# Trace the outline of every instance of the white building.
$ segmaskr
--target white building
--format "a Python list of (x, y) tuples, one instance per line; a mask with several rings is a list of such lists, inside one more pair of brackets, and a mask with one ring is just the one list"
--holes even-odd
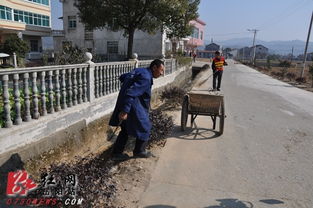
[[(78, 13), (78, 9), (74, 5), (75, 0), (60, 0), (63, 4), (63, 25), (65, 37), (65, 41), (69, 42), (73, 45), (77, 45), (78, 47), (87, 49), (94, 54), (98, 54), (103, 56), (105, 60), (113, 61), (114, 60), (120, 60), (126, 58), (127, 53), (128, 39), (123, 36), (123, 31), (115, 32), (106, 29), (100, 30), (99, 29), (91, 31), (87, 29), (83, 23), (79, 21)], [(162, 57), (162, 55), (165, 55), (165, 52), (172, 49), (172, 44), (170, 40), (166, 38), (166, 33), (160, 31), (153, 35), (148, 34), (141, 31), (136, 31), (134, 37), (133, 49), (133, 53), (137, 53), (140, 59), (143, 59), (153, 57)]]

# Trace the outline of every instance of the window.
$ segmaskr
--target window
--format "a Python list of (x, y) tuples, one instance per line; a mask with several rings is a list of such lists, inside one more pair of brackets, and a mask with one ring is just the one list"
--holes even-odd
[(0, 5), (0, 19), (11, 20), (12, 20), (12, 9), (7, 7), (3, 6)]
[(26, 0), (28, 1), (36, 3), (45, 5), (49, 6), (49, 0)]
[(192, 39), (193, 38), (194, 38), (198, 39), (199, 37), (199, 28), (193, 27)]
[(14, 21), (23, 22), (27, 24), (32, 25), (48, 27), (50, 26), (50, 17), (48, 16), (38, 14), (34, 14), (34, 13), (17, 10), (14, 10)]
[(107, 53), (110, 54), (118, 54), (118, 41), (108, 41), (107, 44)]
[(200, 39), (203, 40), (203, 31), (201, 31), (200, 35)]
[(76, 16), (68, 16), (68, 28), (71, 29), (75, 29), (77, 25), (76, 24)]
[(93, 40), (93, 30), (91, 30), (87, 28), (85, 28), (85, 40)]
[(38, 48), (38, 40), (30, 40), (30, 44), (31, 52), (38, 52), (39, 51)]

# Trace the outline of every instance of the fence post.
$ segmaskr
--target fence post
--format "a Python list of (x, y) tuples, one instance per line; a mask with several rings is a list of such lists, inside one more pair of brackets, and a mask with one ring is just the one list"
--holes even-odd
[(15, 51), (13, 54), (13, 62), (14, 68), (17, 68), (17, 57)]
[(91, 102), (95, 99), (95, 79), (94, 75), (95, 67), (95, 63), (91, 61), (92, 59), (92, 54), (89, 52), (87, 52), (85, 53), (86, 63), (89, 64), (89, 68), (87, 76), (88, 76), (88, 82), (87, 91), (88, 101)]
[(129, 61), (134, 61), (135, 63), (135, 64), (134, 68), (138, 68), (139, 64), (138, 55), (137, 53), (133, 53), (132, 59), (129, 59)]

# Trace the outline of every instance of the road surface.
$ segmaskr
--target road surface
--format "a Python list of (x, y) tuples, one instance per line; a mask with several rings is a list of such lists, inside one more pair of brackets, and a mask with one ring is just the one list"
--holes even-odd
[[(190, 129), (189, 121), (186, 133), (180, 132), (180, 112), (177, 117), (175, 132), (168, 140), (154, 171), (149, 185), (139, 201), (139, 207), (152, 208), (162, 207), (167, 208), (254, 208), (313, 208), (313, 94), (281, 82), (241, 64), (235, 64), (230, 59), (229, 64), (225, 69), (222, 84), (222, 91), (225, 95), (226, 113), (225, 130), (223, 136), (215, 137), (210, 117), (197, 117), (196, 122), (197, 128)], [(200, 87), (206, 89), (211, 86), (211, 78)], [(212, 70), (208, 70), (205, 76), (209, 76)]]

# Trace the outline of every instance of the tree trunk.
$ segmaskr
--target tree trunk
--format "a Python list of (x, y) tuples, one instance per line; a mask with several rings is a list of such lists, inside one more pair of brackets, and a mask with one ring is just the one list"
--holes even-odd
[(128, 59), (132, 59), (133, 51), (133, 45), (134, 37), (135, 29), (132, 28), (128, 30), (128, 46), (127, 57)]

